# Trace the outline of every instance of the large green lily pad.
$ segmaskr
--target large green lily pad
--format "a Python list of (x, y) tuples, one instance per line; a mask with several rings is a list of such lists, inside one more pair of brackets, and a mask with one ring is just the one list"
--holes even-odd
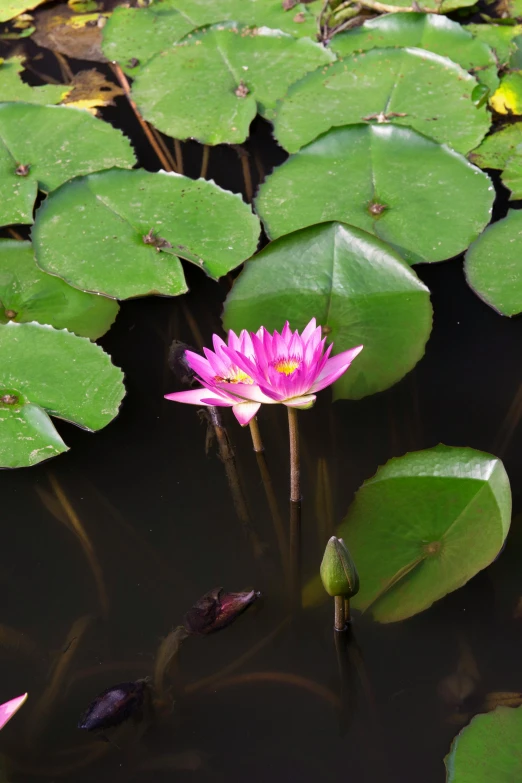
[(71, 287), (59, 278), (42, 272), (36, 265), (32, 248), (30, 243), (13, 240), (0, 239), (0, 325), (13, 321), (20, 323), (36, 321), (42, 324), (49, 324), (58, 329), (65, 328), (81, 336), (97, 339), (107, 331), (115, 320), (119, 308), (117, 302), (102, 296), (86, 293)]
[[(385, 623), (403, 620), (424, 610), (448, 593), (460, 587), (495, 559), (508, 533), (511, 517), (511, 495), (508, 477), (501, 461), (492, 455), (468, 448), (440, 446), (391, 459), (363, 484), (338, 531), (345, 541), (352, 555), (360, 576), (360, 592), (352, 600), (353, 606), (362, 611), (370, 611), (377, 621)], [(317, 579), (307, 587), (306, 603), (312, 603), (322, 594)]]
[(31, 103), (42, 105), (59, 104), (71, 89), (65, 85), (57, 85), (51, 84), (33, 87), (23, 81), (20, 76), (23, 69), (24, 57), (13, 57), (0, 63), (0, 94), (2, 101), (7, 101)]
[(479, 146), (468, 155), (469, 160), (482, 168), (500, 169), (504, 169), (509, 159), (515, 153), (516, 149), (522, 142), (522, 122), (509, 125), (498, 131), (486, 137)]
[(256, 203), (269, 237), (275, 238), (312, 224), (332, 220), (348, 223), (373, 233), (397, 249), (409, 263), (442, 261), (464, 251), (489, 222), (494, 193), (490, 178), (457, 153), (428, 139), (412, 130), (389, 125), (353, 125), (332, 130), (302, 149), (272, 173), (260, 188)]
[(481, 299), (503, 315), (512, 316), (522, 312), (522, 210), (510, 210), (507, 216), (486, 229), (467, 251), (465, 259), (465, 272), (469, 284)]
[(40, 106), (23, 103), (0, 103), (0, 225), (19, 223), (32, 223), (33, 206), (38, 189), (48, 193), (73, 177), (114, 166), (129, 168), (135, 164), (135, 157), (129, 141), (119, 130), (81, 110), (68, 107), (52, 106)]
[(471, 71), (478, 81), (489, 87), (493, 93), (499, 84), (495, 58), (489, 46), (473, 37), (473, 35), (459, 24), (442, 15), (410, 12), (400, 12), (384, 15), (368, 20), (361, 26), (351, 31), (334, 36), (331, 43), (332, 50), (340, 57), (345, 57), (356, 52), (385, 47), (418, 47), (449, 58), (466, 70)]
[(111, 362), (109, 357), (98, 345), (64, 330), (60, 331), (38, 323), (20, 324), (12, 322), (0, 327), (0, 417), (3, 435), (0, 441), (0, 467), (18, 467), (32, 465), (66, 450), (66, 446), (53, 427), (48, 414), (70, 421), (85, 429), (93, 431), (103, 428), (115, 417), (124, 394), (123, 375)]
[(274, 133), (280, 144), (290, 152), (295, 152), (331, 127), (373, 121), (409, 126), (441, 143), (446, 143), (459, 152), (466, 153), (480, 143), (490, 126), (490, 116), (485, 107), (477, 108), (470, 97), (477, 84), (476, 80), (458, 65), (447, 58), (421, 49), (409, 48), (386, 48), (352, 55), (323, 69), (318, 69), (291, 86), (285, 97), (279, 102), (274, 119)]
[(412, 369), (422, 356), (431, 330), (432, 314), (428, 289), (392, 248), (360, 229), (338, 223), (323, 223), (285, 236), (273, 242), (247, 263), (227, 298), (224, 311), (224, 326), (235, 330), (248, 329), (254, 331), (262, 324), (269, 329), (280, 329), (287, 318), (294, 328), (302, 329), (314, 316), (333, 342), (335, 354), (363, 343), (364, 349), (346, 374), (334, 386), (334, 397), (357, 399), (390, 387)]
[(455, 738), (445, 762), (447, 775), (446, 779), (447, 783), (512, 783), (522, 779), (522, 757), (520, 751), (520, 739), (522, 732), (522, 707), (514, 708), (500, 706), (491, 712), (475, 716), (468, 725)]
[(266, 113), (285, 93), (289, 86), (310, 71), (335, 59), (334, 54), (308, 38), (296, 39), (290, 35), (272, 29), (239, 27), (234, 21), (202, 29), (188, 36), (184, 41), (150, 60), (139, 72), (133, 87), (133, 96), (144, 118), (170, 136), (183, 139), (192, 138), (207, 144), (240, 143), (248, 137), (250, 124), (257, 112)]
[(315, 16), (306, 5), (298, 3), (286, 12), (280, 0), (195, 0), (157, 0), (145, 8), (116, 8), (103, 29), (103, 51), (108, 60), (117, 60), (128, 74), (133, 75), (153, 56), (170, 48), (197, 27), (228, 21), (236, 21), (240, 24), (278, 29), (295, 37), (314, 37), (317, 29)]
[(522, 25), (509, 25), (479, 24), (473, 23), (465, 26), (465, 30), (469, 31), (477, 40), (487, 45), (494, 51), (499, 67), (503, 67), (507, 66), (517, 47), (516, 38), (522, 34)]
[(44, 0), (2, 0), (0, 7), (0, 22), (4, 22), (14, 18), (26, 11), (34, 9), (37, 6), (44, 2)]
[(159, 172), (113, 170), (74, 180), (53, 193), (37, 212), (32, 235), (37, 263), (44, 271), (57, 275), (75, 287), (121, 299), (155, 293), (174, 296), (187, 290), (182, 268), (178, 257), (193, 262), (216, 280), (255, 253), (260, 231), (259, 221), (240, 196), (223, 190), (212, 182)]

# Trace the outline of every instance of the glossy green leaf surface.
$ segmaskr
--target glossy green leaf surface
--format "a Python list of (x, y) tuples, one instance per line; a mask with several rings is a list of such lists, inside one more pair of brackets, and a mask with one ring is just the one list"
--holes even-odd
[(514, 783), (522, 778), (522, 758), (520, 752), (520, 738), (522, 731), (522, 707), (514, 708), (500, 706), (491, 712), (477, 715), (470, 722), (455, 738), (445, 762), (447, 775), (446, 779), (447, 783)]
[[(500, 459), (469, 448), (441, 447), (415, 452), (390, 460), (363, 484), (336, 534), (344, 538), (360, 575), (360, 591), (351, 604), (359, 610), (371, 612), (375, 620), (385, 623), (403, 620), (424, 610), (448, 593), (460, 587), (495, 559), (508, 533), (511, 516), (511, 495), (508, 477)], [(318, 578), (307, 590), (309, 598), (322, 587)]]
[[(0, 137), (2, 141), (0, 148), (0, 225), (19, 223), (32, 223), (33, 206), (38, 189), (48, 193), (73, 177), (114, 166), (129, 168), (135, 164), (135, 158), (129, 140), (118, 130), (84, 111), (67, 107), (53, 106), (40, 106), (23, 103), (0, 103)], [(27, 167), (21, 171), (20, 166)]]
[(317, 30), (315, 16), (306, 5), (298, 3), (288, 11), (283, 10), (281, 0), (215, 0), (210, 3), (206, 0), (157, 0), (145, 8), (116, 8), (103, 29), (103, 51), (108, 60), (117, 60), (128, 74), (133, 75), (153, 56), (170, 48), (195, 28), (220, 22), (235, 21), (241, 24), (277, 29), (296, 37), (314, 37)]
[(442, 15), (410, 12), (400, 12), (380, 16), (366, 21), (363, 25), (348, 32), (337, 35), (332, 39), (331, 48), (339, 56), (344, 58), (355, 52), (387, 47), (416, 47), (428, 50), (452, 60), (466, 70), (472, 72), (477, 80), (494, 91), (499, 84), (495, 58), (489, 46), (473, 37), (473, 35), (459, 24)]
[(117, 302), (102, 296), (86, 293), (71, 287), (59, 278), (42, 272), (35, 263), (32, 247), (30, 243), (13, 240), (0, 239), (0, 324), (5, 324), (12, 320), (18, 323), (36, 321), (42, 324), (49, 324), (57, 329), (66, 329), (81, 336), (97, 339), (107, 331), (115, 319), (119, 308)]
[(20, 57), (13, 57), (0, 63), (0, 96), (2, 101), (13, 101), (31, 103), (42, 105), (58, 104), (67, 93), (69, 88), (65, 85), (57, 85), (51, 84), (33, 87), (23, 81), (20, 75), (24, 69), (23, 65), (24, 59)]
[(37, 323), (21, 324), (11, 322), (0, 327), (0, 392), (1, 416), (12, 438), (2, 438), (0, 446), (0, 466), (11, 467), (33, 464), (65, 450), (65, 446), (55, 431), (47, 415), (58, 416), (91, 431), (103, 428), (115, 417), (124, 394), (123, 375), (99, 346), (65, 330), (60, 331)]
[(37, 263), (44, 271), (57, 275), (75, 287), (122, 299), (156, 293), (173, 296), (184, 293), (187, 289), (179, 257), (195, 263), (216, 280), (255, 253), (260, 231), (259, 221), (240, 196), (223, 190), (212, 182), (159, 172), (112, 170), (72, 181), (53, 193), (37, 212), (33, 235), (33, 241)]
[(501, 177), (503, 183), (511, 192), (510, 200), (517, 200), (522, 199), (522, 145), (517, 151), (507, 162)]
[(241, 143), (248, 136), (250, 124), (258, 112), (265, 113), (283, 96), (290, 85), (310, 71), (333, 60), (335, 56), (320, 45), (307, 38), (296, 39), (287, 34), (265, 28), (242, 28), (231, 22), (200, 30), (188, 36), (183, 42), (156, 56), (141, 69), (133, 86), (133, 96), (144, 117), (167, 135), (182, 139), (193, 138), (206, 144)]
[(507, 217), (489, 226), (467, 251), (465, 259), (465, 272), (469, 284), (481, 299), (503, 315), (512, 316), (522, 312), (522, 210), (509, 210)]
[(442, 261), (464, 251), (489, 222), (494, 195), (492, 183), (487, 176), (457, 153), (428, 139), (412, 130), (389, 125), (353, 125), (332, 130), (305, 147), (274, 171), (259, 189), (256, 205), (269, 236), (273, 238), (322, 221), (335, 220), (353, 225), (373, 233), (394, 247), (409, 263)]
[(477, 40), (487, 45), (494, 51), (499, 66), (503, 67), (507, 65), (517, 46), (515, 39), (522, 34), (522, 25), (516, 25), (474, 24), (466, 25), (464, 29), (469, 31)]
[(256, 330), (261, 323), (270, 330), (281, 329), (285, 320), (289, 320), (293, 328), (303, 329), (313, 316), (327, 330), (328, 340), (334, 342), (334, 354), (363, 343), (364, 349), (347, 372), (334, 385), (334, 397), (357, 399), (387, 388), (404, 376), (422, 357), (431, 328), (432, 314), (428, 289), (394, 251), (372, 235), (351, 226), (325, 222), (275, 240), (246, 264), (226, 300), (223, 319), (225, 328)]
[(274, 124), (274, 134), (281, 145), (290, 152), (295, 152), (332, 127), (371, 121), (408, 126), (441, 143), (445, 143), (464, 154), (479, 144), (490, 126), (490, 116), (485, 106), (478, 108), (472, 103), (471, 97), (477, 81), (458, 65), (447, 58), (421, 49), (387, 48), (352, 55), (308, 75), (292, 86), (277, 106)]
[(469, 160), (482, 168), (503, 169), (506, 165), (509, 158), (513, 156), (518, 145), (522, 144), (522, 123), (514, 123), (486, 137), (480, 145), (468, 155)]

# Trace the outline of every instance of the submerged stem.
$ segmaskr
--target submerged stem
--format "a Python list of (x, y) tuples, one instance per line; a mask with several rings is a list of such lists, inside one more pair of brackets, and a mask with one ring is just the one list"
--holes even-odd
[(262, 452), (264, 451), (264, 447), (257, 419), (257, 417), (253, 417), (249, 422), (249, 426), (253, 444), (253, 448), (256, 453)]
[(300, 608), (301, 602), (301, 503), (299, 437), (297, 414), (296, 409), (288, 407), (289, 440), (290, 446), (290, 577), (292, 605), (294, 609)]

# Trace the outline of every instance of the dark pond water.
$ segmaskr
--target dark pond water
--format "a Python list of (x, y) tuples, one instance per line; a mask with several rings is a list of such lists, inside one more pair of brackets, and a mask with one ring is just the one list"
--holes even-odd
[[(261, 555), (236, 516), (223, 466), (213, 445), (206, 455), (206, 429), (195, 408), (164, 401), (163, 394), (177, 387), (165, 360), (172, 339), (195, 343), (194, 322), (206, 344), (219, 328), (219, 313), (229, 283), (216, 284), (189, 268), (190, 294), (182, 299), (144, 299), (124, 303), (114, 328), (100, 342), (126, 374), (127, 394), (118, 419), (96, 436), (62, 423), (58, 426), (71, 452), (36, 468), (0, 473), (2, 520), (0, 554), (0, 702), (28, 689), (30, 702), (1, 734), (1, 752), (9, 757), (13, 783), (37, 780), (109, 783), (181, 781), (296, 782), (443, 783), (443, 759), (456, 732), (481, 706), (488, 691), (521, 691), (522, 631), (515, 607), (522, 592), (522, 540), (516, 519), (504, 553), (495, 565), (420, 616), (385, 627), (357, 615), (346, 654), (345, 685), (341, 685), (329, 603), (288, 621), (285, 575), (249, 435), (225, 412)], [(416, 270), (431, 290), (436, 320), (425, 358), (401, 383), (384, 393), (358, 402), (331, 402), (329, 390), (322, 393), (315, 409), (302, 413), (304, 577), (316, 573), (327, 537), (343, 516), (358, 486), (390, 457), (442, 443), (479, 448), (503, 456), (512, 484), (516, 514), (520, 508), (522, 429), (522, 320), (501, 318), (474, 296), (464, 281), (461, 259)], [(81, 712), (99, 691), (113, 684), (152, 674), (159, 645), (201, 594), (220, 584), (229, 591), (255, 587), (265, 598), (223, 633), (186, 641), (172, 674), (172, 695), (151, 725), (130, 725), (109, 744), (75, 728)], [(259, 416), (278, 503), (286, 519), (288, 490), (286, 412), (274, 405)], [(264, 125), (257, 123), (249, 148), (253, 180), (283, 159)], [(211, 152), (208, 175), (236, 192), (244, 186), (236, 152), (220, 148)], [(124, 103), (104, 115), (134, 136), (143, 166), (158, 168)], [(92, 543), (91, 567), (77, 538), (57, 507), (56, 492), (62, 492)], [(198, 177), (202, 151), (193, 143), (184, 145), (186, 173)], [(33, 709), (47, 689), (39, 715)], [(504, 200), (497, 207), (498, 216), (506, 212)], [(474, 666), (474, 690), (467, 687)]]

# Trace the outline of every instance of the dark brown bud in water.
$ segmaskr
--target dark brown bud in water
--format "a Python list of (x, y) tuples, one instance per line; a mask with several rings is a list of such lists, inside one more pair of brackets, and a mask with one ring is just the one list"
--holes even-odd
[(257, 599), (261, 594), (253, 590), (234, 593), (227, 593), (221, 588), (214, 588), (202, 597), (187, 613), (184, 618), (184, 626), (189, 634), (200, 635), (210, 634), (223, 628), (231, 623)]
[(0, 403), (7, 405), (14, 405), (18, 403), (19, 399), (16, 395), (12, 394), (6, 394), (0, 397)]
[(16, 167), (15, 172), (18, 176), (22, 176), (24, 177), (28, 175), (30, 170), (30, 164), (20, 164)]
[(192, 387), (198, 384), (194, 371), (189, 364), (184, 353), (188, 350), (194, 351), (192, 347), (178, 340), (174, 340), (171, 344), (169, 351), (167, 362), (170, 369), (179, 381), (185, 386)]
[(371, 202), (368, 206), (368, 210), (372, 216), (377, 216), (381, 215), (388, 207), (387, 205), (374, 202)]
[(110, 687), (98, 695), (83, 714), (77, 727), (88, 731), (103, 730), (120, 724), (131, 716), (140, 712), (143, 706), (147, 683), (146, 679), (133, 682), (126, 682)]

